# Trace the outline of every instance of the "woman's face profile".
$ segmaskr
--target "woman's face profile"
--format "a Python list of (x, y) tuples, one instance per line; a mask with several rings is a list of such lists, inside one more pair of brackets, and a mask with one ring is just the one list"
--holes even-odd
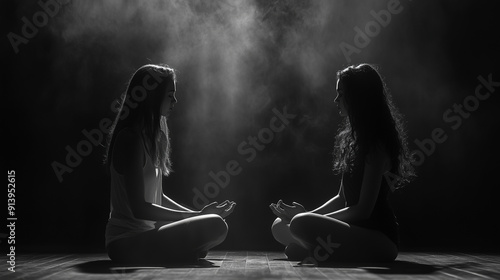
[(169, 116), (170, 112), (172, 111), (174, 106), (177, 102), (177, 100), (175, 96), (176, 88), (175, 81), (174, 83), (173, 81), (168, 84), (165, 92), (165, 96), (163, 99), (161, 109), (161, 115), (165, 116), (165, 117)]
[(346, 117), (347, 115), (347, 109), (345, 103), (344, 95), (344, 91), (341, 83), (340, 80), (337, 80), (336, 90), (337, 94), (337, 95), (334, 101), (337, 105), (338, 111), (339, 109), (339, 113), (342, 117)]

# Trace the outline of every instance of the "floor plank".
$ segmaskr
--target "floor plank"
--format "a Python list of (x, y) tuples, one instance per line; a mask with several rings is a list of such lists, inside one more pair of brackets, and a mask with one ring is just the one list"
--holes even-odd
[(16, 272), (7, 271), (6, 267), (0, 273), (0, 279), (14, 280), (19, 279), (121, 279), (371, 279), (500, 279), (500, 256), (492, 254), (462, 253), (410, 252), (401, 252), (396, 261), (389, 264), (346, 264), (338, 263), (315, 266), (309, 265), (302, 265), (298, 262), (286, 260), (285, 255), (281, 252), (225, 251), (211, 251), (204, 260), (197, 263), (160, 266), (125, 266), (111, 262), (105, 254), (29, 254), (16, 256)]

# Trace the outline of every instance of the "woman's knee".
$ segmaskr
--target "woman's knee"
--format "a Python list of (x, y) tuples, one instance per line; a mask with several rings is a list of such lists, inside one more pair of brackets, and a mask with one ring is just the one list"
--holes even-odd
[(287, 223), (278, 217), (273, 223), (271, 227), (271, 231), (274, 238), (279, 242), (286, 245), (287, 244), (291, 242), (291, 237), (289, 227)]
[(217, 235), (221, 241), (222, 242), (226, 237), (228, 233), (228, 226), (224, 219), (222, 219), (219, 215), (214, 223), (215, 223), (216, 231)]
[(221, 216), (214, 214), (208, 214), (202, 216), (205, 223), (204, 227), (205, 227), (210, 230), (204, 231), (207, 232), (211, 232), (212, 237), (211, 239), (223, 240), (226, 238), (228, 231), (228, 226), (227, 224)]
[(279, 234), (280, 233), (288, 227), (286, 222), (282, 221), (282, 219), (280, 218), (276, 218), (271, 227), (271, 232), (272, 230), (273, 235)]
[(315, 214), (309, 213), (300, 213), (293, 217), (290, 223), (290, 232), (295, 236), (299, 237), (304, 236), (304, 234), (310, 230), (311, 223), (314, 218)]

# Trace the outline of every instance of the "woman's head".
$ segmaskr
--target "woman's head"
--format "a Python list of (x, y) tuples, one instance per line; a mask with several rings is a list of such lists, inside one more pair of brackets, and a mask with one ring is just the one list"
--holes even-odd
[(352, 65), (337, 72), (337, 96), (335, 100), (341, 116), (345, 117), (344, 122), (336, 138), (336, 144), (334, 152), (334, 170), (341, 172), (350, 171), (357, 155), (364, 156), (371, 148), (382, 148), (388, 152), (392, 160), (393, 171), (401, 178), (400, 183), (407, 181), (414, 173), (406, 141), (406, 135), (403, 128), (402, 117), (393, 104), (382, 78), (376, 68), (368, 64)]
[(121, 97), (119, 110), (112, 127), (110, 131), (108, 145), (106, 155), (106, 160), (110, 159), (115, 136), (122, 129), (127, 127), (132, 128), (139, 128), (145, 139), (148, 148), (148, 152), (155, 166), (161, 169), (164, 175), (168, 175), (171, 171), (170, 150), (170, 144), (166, 120), (172, 110), (174, 105), (178, 101), (175, 97), (176, 85), (176, 75), (175, 70), (165, 65), (157, 65), (149, 64), (143, 66), (136, 70), (129, 82), (125, 93)]
[(126, 120), (129, 122), (141, 121), (152, 116), (159, 119), (162, 116), (168, 116), (173, 106), (177, 101), (175, 97), (176, 85), (176, 75), (174, 69), (167, 66), (149, 64), (141, 67), (134, 73), (130, 81), (125, 94), (125, 99), (122, 103), (121, 114), (128, 114), (129, 111), (131, 116), (120, 116), (121, 120)]
[(351, 122), (358, 122), (362, 123), (373, 122), (375, 117), (381, 117), (389, 111), (385, 87), (381, 77), (375, 68), (368, 64), (359, 64), (361, 65), (351, 66), (337, 72), (337, 89), (338, 95), (336, 100), (340, 108), (344, 107), (343, 114), (348, 117)]

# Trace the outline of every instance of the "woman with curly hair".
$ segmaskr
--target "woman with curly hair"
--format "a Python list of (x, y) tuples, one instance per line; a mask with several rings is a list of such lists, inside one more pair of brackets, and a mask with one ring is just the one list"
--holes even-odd
[(415, 175), (403, 128), (402, 117), (393, 104), (391, 98), (379, 73), (371, 64), (361, 64), (348, 67), (337, 72), (336, 103), (340, 114), (344, 119), (335, 140), (333, 170), (343, 176), (338, 194), (319, 207), (311, 211), (306, 211), (303, 206), (295, 202), (291, 206), (280, 201), (269, 205), (274, 214), (278, 216), (272, 226), (272, 233), (276, 240), (286, 246), (285, 253), (290, 260), (302, 260), (307, 257), (315, 262), (330, 261), (393, 261), (398, 255), (399, 238), (397, 221), (388, 201), (388, 196), (392, 190), (405, 184)]

